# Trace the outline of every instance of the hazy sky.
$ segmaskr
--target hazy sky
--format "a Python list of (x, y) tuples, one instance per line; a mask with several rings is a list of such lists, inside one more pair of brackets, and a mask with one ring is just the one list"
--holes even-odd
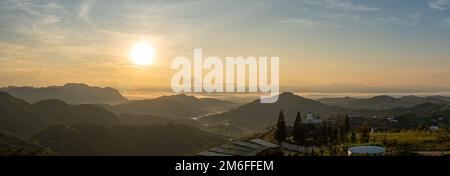
[[(450, 0), (287, 0), (279, 1), (247, 0), (243, 1), (231, 0), (218, 1), (208, 0), (159, 1), (139, 0), (87, 0), (83, 1), (63, 0), (1, 0), (0, 8), (0, 86), (15, 85), (19, 86), (28, 85), (34, 86), (59, 85), (69, 82), (81, 82), (99, 86), (111, 86), (125, 92), (138, 91), (151, 91), (170, 86), (170, 79), (174, 71), (170, 70), (170, 60), (176, 56), (186, 56), (193, 58), (193, 48), (203, 48), (204, 54), (223, 57), (228, 56), (279, 56), (281, 61), (281, 86), (286, 90), (317, 92), (428, 92), (450, 91)], [(157, 59), (154, 65), (143, 67), (133, 65), (128, 57), (128, 52), (133, 44), (144, 39), (149, 41), (156, 47)]]

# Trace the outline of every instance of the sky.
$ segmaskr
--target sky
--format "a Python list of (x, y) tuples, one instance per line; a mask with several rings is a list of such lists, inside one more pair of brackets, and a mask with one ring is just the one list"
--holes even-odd
[[(0, 87), (12, 85), (19, 86), (37, 86), (60, 85), (70, 82), (113, 87), (132, 96), (154, 92), (170, 90), (170, 79), (176, 71), (170, 69), (171, 60), (179, 55), (193, 58), (193, 48), (202, 48), (205, 56), (280, 56), (280, 81), (282, 90), (298, 92), (333, 93), (432, 93), (437, 94), (450, 91), (450, 0), (248, 0), (244, 1), (230, 0), (223, 1), (207, 0), (86, 0), (82, 1), (64, 0), (1, 0), (0, 5)], [(128, 54), (133, 44), (143, 40), (151, 42), (156, 50), (155, 64), (148, 66), (137, 66), (130, 61)]]

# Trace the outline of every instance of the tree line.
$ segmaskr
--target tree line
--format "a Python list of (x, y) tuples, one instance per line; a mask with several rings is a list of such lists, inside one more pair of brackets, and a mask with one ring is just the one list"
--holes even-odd
[(352, 142), (353, 143), (357, 143), (357, 133), (359, 133), (359, 143), (365, 143), (369, 142), (370, 134), (371, 129), (367, 121), (357, 128), (353, 129), (350, 126), (350, 119), (348, 115), (344, 115), (339, 113), (331, 115), (329, 119), (323, 120), (320, 124), (316, 125), (305, 123), (303, 123), (300, 112), (297, 112), (294, 124), (289, 131), (285, 121), (284, 111), (280, 111), (274, 134), (275, 139), (279, 142), (290, 141), (296, 144), (305, 146), (312, 145), (329, 145)]

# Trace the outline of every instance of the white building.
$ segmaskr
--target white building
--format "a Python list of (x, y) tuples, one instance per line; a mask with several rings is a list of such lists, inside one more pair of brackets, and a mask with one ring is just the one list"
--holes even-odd
[(306, 123), (310, 124), (314, 124), (321, 123), (322, 121), (322, 120), (317, 118), (312, 115), (312, 113), (308, 112), (306, 116)]

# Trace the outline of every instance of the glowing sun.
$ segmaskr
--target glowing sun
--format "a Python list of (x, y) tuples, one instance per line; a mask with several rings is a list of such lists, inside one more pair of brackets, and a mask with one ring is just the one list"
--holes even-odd
[(151, 64), (154, 62), (155, 58), (155, 49), (149, 42), (145, 41), (141, 41), (136, 43), (135, 43), (131, 49), (129, 55), (130, 59), (132, 60), (134, 64), (142, 66), (146, 66)]

